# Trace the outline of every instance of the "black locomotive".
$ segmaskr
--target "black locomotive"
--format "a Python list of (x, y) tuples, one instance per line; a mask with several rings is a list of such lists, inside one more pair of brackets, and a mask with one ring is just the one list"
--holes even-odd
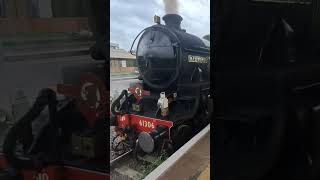
[(319, 95), (320, 65), (319, 61), (320, 55), (319, 32), (320, 0), (243, 0), (235, 1), (227, 0), (221, 1), (214, 1), (214, 17), (213, 22), (214, 38), (214, 87), (215, 111), (213, 147), (214, 171), (214, 179), (306, 179), (310, 178), (319, 179), (317, 173), (319, 158), (319, 145), (317, 141), (319, 124), (317, 120), (319, 116)]
[[(171, 153), (180, 147), (198, 131), (209, 123), (210, 113), (210, 70), (209, 45), (201, 39), (193, 35), (188, 33), (179, 26), (183, 18), (176, 14), (166, 14), (163, 19), (167, 25), (162, 25), (155, 15), (157, 24), (143, 30), (140, 34), (142, 34), (137, 44), (136, 57), (140, 74), (141, 82), (132, 85), (128, 90), (124, 90), (121, 94), (113, 103), (111, 107), (111, 111), (114, 116), (112, 125), (116, 125), (118, 137), (125, 137), (121, 139), (132, 147), (138, 155), (157, 153), (165, 151)], [(117, 151), (120, 143), (114, 143), (113, 149)]]

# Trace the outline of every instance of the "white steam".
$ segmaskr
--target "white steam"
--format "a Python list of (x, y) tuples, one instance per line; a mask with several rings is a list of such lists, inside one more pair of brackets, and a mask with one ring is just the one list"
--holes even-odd
[(178, 0), (163, 0), (165, 6), (165, 10), (166, 14), (178, 14), (178, 10), (179, 6)]

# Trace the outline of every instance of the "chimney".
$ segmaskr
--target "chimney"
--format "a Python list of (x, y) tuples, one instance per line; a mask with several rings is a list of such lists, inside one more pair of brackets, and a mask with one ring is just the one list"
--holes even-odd
[(183, 19), (180, 15), (176, 14), (165, 14), (167, 15), (163, 16), (163, 20), (165, 21), (166, 26), (170, 27), (171, 28), (178, 29), (176, 30), (181, 30), (181, 22)]

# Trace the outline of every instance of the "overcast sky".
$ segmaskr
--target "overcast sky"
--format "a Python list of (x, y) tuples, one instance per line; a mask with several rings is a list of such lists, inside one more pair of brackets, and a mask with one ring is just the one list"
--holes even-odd
[[(155, 14), (161, 17), (165, 14), (165, 10), (163, 0), (111, 0), (110, 3), (110, 38), (111, 42), (120, 44), (120, 48), (122, 48), (129, 51), (132, 43), (134, 39), (138, 34), (142, 30), (147, 27), (153, 25), (153, 18)], [(185, 28), (187, 32), (202, 37), (210, 33), (210, 0), (179, 0), (179, 13), (184, 19), (181, 25), (184, 30)], [(161, 18), (161, 22), (164, 23), (162, 19)]]

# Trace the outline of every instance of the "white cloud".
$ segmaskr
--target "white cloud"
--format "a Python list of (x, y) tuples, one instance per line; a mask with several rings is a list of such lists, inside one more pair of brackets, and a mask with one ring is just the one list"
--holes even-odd
[[(134, 1), (124, 0), (111, 0), (110, 5), (111, 10), (110, 13), (110, 36), (111, 42), (115, 42), (120, 44), (120, 47), (126, 49), (124, 50), (129, 50), (132, 43), (134, 39), (139, 32), (145, 28), (149, 26), (153, 25), (153, 17), (155, 14), (161, 16), (165, 15), (163, 0), (138, 0)], [(182, 28), (187, 30), (188, 33), (194, 34), (200, 37), (210, 33), (210, 0), (179, 0), (179, 13), (184, 19), (181, 24)]]

